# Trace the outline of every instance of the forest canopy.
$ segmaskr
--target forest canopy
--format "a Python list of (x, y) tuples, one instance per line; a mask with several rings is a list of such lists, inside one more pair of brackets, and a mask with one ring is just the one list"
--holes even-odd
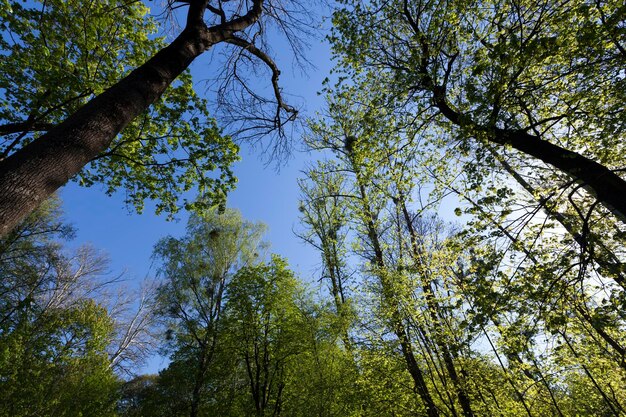
[[(15, 416), (464, 416), (626, 416), (626, 110), (626, 6), (621, 1), (433, 0), (339, 1), (329, 6), (326, 38), (336, 66), (320, 88), (325, 104), (308, 118), (300, 140), (308, 161), (295, 182), (300, 192), (294, 238), (311, 249), (315, 270), (307, 270), (271, 249), (265, 224), (248, 220), (226, 202), (235, 180), (231, 166), (238, 158), (238, 147), (226, 129), (244, 139), (268, 134), (283, 140), (298, 111), (284, 100), (267, 30), (271, 26), (306, 57), (296, 26), (310, 27), (321, 7), (285, 1), (173, 1), (164, 6), (171, 13), (185, 12), (185, 25), (172, 43), (167, 42), (145, 3), (51, 1), (22, 3), (7, 1), (1, 9), (3, 58), (0, 62), (0, 176), (18, 166), (16, 155), (34, 154), (25, 167), (98, 138), (98, 150), (65, 175), (83, 185), (102, 184), (109, 195), (125, 189), (126, 201), (140, 210), (145, 199), (156, 199), (158, 211), (190, 210), (185, 229), (152, 243), (149, 278), (128, 288), (100, 250), (70, 243), (76, 231), (62, 214), (60, 199), (10, 185), (23, 195), (37, 194), (29, 214), (5, 229), (0, 246), (0, 415)], [(194, 87), (188, 65), (198, 56), (221, 42), (233, 48), (217, 107)], [(140, 369), (157, 355), (166, 363), (153, 375)], [(259, 197), (252, 210), (275, 203)], [(94, 126), (107, 126), (106, 137), (94, 133)], [(0, 185), (0, 200), (14, 196)], [(262, 65), (266, 72), (255, 72), (253, 62)]]

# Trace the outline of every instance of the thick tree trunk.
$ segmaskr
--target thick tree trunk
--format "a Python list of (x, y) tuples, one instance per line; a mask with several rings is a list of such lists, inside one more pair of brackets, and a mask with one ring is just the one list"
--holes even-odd
[(158, 99), (175, 78), (185, 70), (194, 59), (221, 39), (216, 33), (212, 33), (201, 23), (187, 28), (169, 45), (160, 51), (146, 63), (132, 72), (126, 77), (92, 100), (63, 122), (33, 142), (16, 152), (0, 163), (0, 236), (4, 236), (31, 211), (77, 173), (96, 156), (107, 149), (111, 142), (120, 131)]
[(132, 72), (126, 77), (89, 102), (66, 120), (39, 138), (0, 162), (0, 237), (4, 236), (45, 199), (74, 176), (87, 164), (107, 148), (118, 133), (160, 97), (167, 88), (191, 63), (194, 59), (217, 43), (231, 40), (235, 33), (243, 30), (258, 21), (262, 13), (263, 0), (253, 0), (247, 12), (215, 26), (207, 27), (204, 21), (204, 14), (208, 6), (208, 0), (184, 0), (188, 5), (187, 24), (182, 33), (169, 45), (160, 51), (146, 63)]
[(605, 166), (598, 163), (575, 152), (567, 150), (540, 138), (522, 131), (511, 131), (496, 129), (491, 141), (501, 145), (509, 145), (521, 152), (534, 157), (563, 171), (589, 191), (622, 222), (626, 224), (626, 181)]

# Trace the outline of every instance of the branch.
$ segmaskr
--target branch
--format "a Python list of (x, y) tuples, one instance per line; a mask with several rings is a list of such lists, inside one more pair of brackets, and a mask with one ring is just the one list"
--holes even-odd
[(606, 29), (609, 35), (610, 39), (617, 48), (624, 58), (626, 56), (626, 48), (620, 44), (619, 39), (616, 35), (614, 28), (610, 27), (607, 17), (604, 12), (601, 4), (599, 0), (595, 0), (595, 4), (600, 14), (600, 17), (602, 24)]
[(622, 222), (626, 224), (626, 202), (620, 196), (626, 194), (626, 181), (603, 165), (579, 153), (569, 150), (545, 140), (539, 136), (532, 135), (523, 130), (508, 129), (481, 125), (453, 106), (448, 99), (445, 85), (438, 85), (434, 76), (429, 72), (430, 52), (430, 46), (416, 19), (410, 13), (407, 0), (405, 0), (403, 13), (420, 46), (422, 54), (419, 65), (416, 70), (421, 77), (421, 85), (417, 88), (421, 88), (431, 92), (434, 105), (444, 117), (453, 124), (465, 129), (480, 142), (481, 138), (489, 142), (504, 146), (510, 146), (523, 153), (534, 157), (557, 168), (575, 180), (579, 182)]
[(28, 132), (43, 131), (47, 131), (56, 125), (52, 123), (40, 122), (33, 123), (28, 121), (24, 122), (8, 123), (0, 126), (0, 136), (28, 131)]
[(222, 7), (221, 6), (221, 1), (219, 2), (220, 6), (219, 7), (215, 7), (210, 5), (211, 4), (207, 4), (207, 9), (220, 17), (220, 23), (222, 24), (226, 23), (227, 19), (224, 11)]
[(277, 128), (281, 128), (282, 124), (280, 117), (280, 109), (285, 110), (290, 115), (286, 121), (293, 121), (299, 112), (293, 107), (287, 104), (283, 101), (278, 81), (280, 75), (280, 71), (271, 57), (251, 43), (250, 42), (236, 36), (232, 36), (225, 41), (227, 42), (240, 47), (249, 52), (264, 62), (270, 69), (272, 73), (271, 81), (277, 104), (277, 109), (274, 123)]
[(245, 15), (239, 17), (222, 24), (213, 26), (209, 28), (209, 32), (221, 34), (223, 37), (227, 34), (231, 35), (236, 32), (241, 31), (252, 25), (258, 21), (263, 11), (262, 4), (263, 6), (263, 0), (253, 0), (252, 6)]

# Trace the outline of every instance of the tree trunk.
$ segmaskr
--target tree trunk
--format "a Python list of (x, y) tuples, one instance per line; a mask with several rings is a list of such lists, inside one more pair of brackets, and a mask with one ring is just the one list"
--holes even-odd
[(416, 359), (408, 332), (403, 322), (398, 300), (390, 282), (388, 278), (384, 272), (385, 266), (383, 255), (383, 251), (375, 225), (374, 216), (367, 195), (363, 180), (361, 176), (360, 168), (351, 157), (350, 162), (356, 177), (356, 181), (363, 204), (364, 214), (364, 220), (367, 230), (367, 234), (374, 251), (373, 262), (376, 266), (380, 275), (381, 285), (383, 293), (383, 297), (391, 308), (391, 320), (394, 333), (399, 340), (402, 353), (406, 363), (407, 369), (412, 378), (415, 385), (415, 389), (423, 403), (428, 417), (439, 417), (439, 411), (431, 395), (425, 380), (424, 375)]
[(540, 138), (522, 131), (515, 131), (496, 129), (491, 141), (501, 145), (510, 145), (517, 150), (538, 159), (559, 169), (568, 175), (591, 193), (622, 222), (626, 224), (626, 181), (617, 174), (604, 166), (575, 152), (567, 150)]
[(604, 276), (612, 278), (617, 284), (626, 290), (626, 278), (623, 264), (613, 251), (608, 247), (602, 243), (601, 239), (592, 239), (585, 236), (576, 230), (578, 226), (571, 220), (557, 210), (554, 205), (549, 203), (545, 197), (538, 197), (537, 190), (529, 183), (495, 150), (491, 147), (487, 147), (489, 151), (500, 164), (517, 182), (521, 186), (535, 199), (542, 203), (542, 207), (546, 214), (556, 219), (572, 237), (581, 248), (592, 248), (587, 250), (598, 267), (599, 272)]
[(92, 100), (63, 122), (33, 142), (16, 152), (0, 163), (0, 236), (4, 236), (31, 211), (77, 173), (96, 156), (107, 149), (111, 142), (120, 131), (158, 99), (175, 78), (185, 70), (194, 59), (218, 41), (217, 37), (203, 24), (187, 28), (169, 45), (160, 51), (147, 62), (132, 72), (126, 77)]
[(422, 261), (423, 255), (423, 251), (418, 242), (417, 232), (415, 230), (404, 199), (396, 200), (396, 205), (400, 206), (409, 235), (411, 244), (411, 256), (415, 266), (417, 267), (420, 278), (422, 282), (422, 292), (427, 305), (428, 311), (433, 324), (434, 341), (439, 348), (447, 371), (456, 391), (457, 397), (463, 411), (464, 417), (472, 417), (476, 414), (472, 411), (470, 400), (465, 391), (464, 383), (461, 380), (456, 369), (452, 353), (445, 341), (443, 335), (444, 323), (440, 320), (438, 315), (441, 309), (434, 295), (434, 289), (432, 283), (431, 275)]
[(172, 43), (161, 50), (147, 62), (88, 103), (50, 131), (0, 162), (0, 237), (4, 236), (35, 208), (97, 156), (108, 148), (115, 136), (136, 117), (142, 114), (193, 61), (197, 57), (217, 43), (230, 40), (234, 33), (246, 29), (261, 17), (263, 0), (253, 0), (248, 12), (218, 25), (207, 27), (203, 20), (208, 0), (186, 0), (189, 8), (186, 27)]
[(444, 117), (457, 126), (470, 128), (476, 133), (475, 137), (483, 137), (487, 141), (502, 146), (510, 146), (517, 150), (540, 160), (547, 164), (551, 165), (565, 173), (596, 197), (599, 202), (613, 213), (621, 222), (626, 224), (626, 181), (610, 169), (578, 153), (566, 149), (521, 130), (490, 128), (479, 126), (459, 113), (450, 106), (446, 99), (444, 87), (434, 86), (432, 78), (428, 77), (427, 81), (432, 91), (435, 105)]

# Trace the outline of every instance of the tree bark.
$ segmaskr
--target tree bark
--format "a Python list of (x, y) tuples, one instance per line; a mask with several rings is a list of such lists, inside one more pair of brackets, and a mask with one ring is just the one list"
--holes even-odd
[(496, 129), (490, 141), (502, 145), (509, 145), (517, 150), (540, 160), (557, 168), (567, 174), (591, 193), (622, 222), (626, 224), (626, 181), (617, 174), (603, 165), (572, 151), (567, 150), (540, 138), (522, 131), (515, 131)]

